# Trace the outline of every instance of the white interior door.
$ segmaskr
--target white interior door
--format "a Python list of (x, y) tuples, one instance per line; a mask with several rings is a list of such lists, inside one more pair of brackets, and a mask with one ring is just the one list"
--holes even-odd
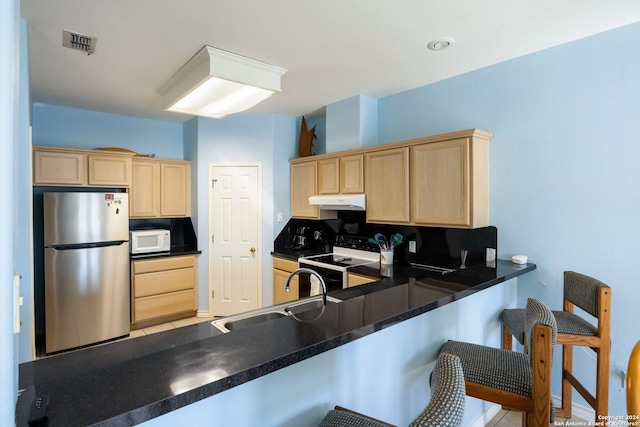
[(212, 194), (210, 206), (210, 230), (212, 230), (212, 245), (210, 267), (211, 282), (213, 316), (226, 316), (259, 308), (261, 296), (261, 221), (261, 185), (259, 164), (226, 164), (224, 165), (212, 165), (210, 172), (212, 183)]

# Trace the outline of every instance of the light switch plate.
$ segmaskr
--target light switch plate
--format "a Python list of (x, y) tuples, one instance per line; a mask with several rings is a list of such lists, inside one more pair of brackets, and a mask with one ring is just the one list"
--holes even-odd
[(409, 253), (416, 253), (416, 241), (410, 241), (408, 242), (409, 248)]
[(284, 213), (280, 212), (278, 213), (277, 214), (277, 222), (282, 222), (283, 220), (283, 214)]

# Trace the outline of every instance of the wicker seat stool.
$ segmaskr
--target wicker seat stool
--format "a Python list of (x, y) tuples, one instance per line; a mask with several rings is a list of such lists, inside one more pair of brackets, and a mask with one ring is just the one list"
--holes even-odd
[[(595, 422), (608, 414), (609, 373), (610, 347), (610, 317), (611, 291), (610, 287), (591, 277), (567, 270), (564, 274), (564, 302), (562, 311), (552, 311), (556, 321), (558, 330), (557, 343), (562, 345), (562, 397), (561, 406), (556, 411), (559, 417), (572, 417), (572, 388), (576, 389), (595, 411)], [(596, 352), (596, 390), (595, 397), (587, 390), (573, 374), (573, 346), (589, 347)], [(505, 309), (502, 314), (503, 330), (503, 349), (512, 350), (512, 335), (522, 344), (527, 347), (523, 337), (525, 309)], [(574, 313), (574, 306), (578, 307), (596, 318), (598, 322), (596, 326)]]
[[(459, 358), (450, 354), (440, 353), (435, 367), (431, 375), (432, 394), (428, 405), (416, 419), (411, 423), (409, 427), (457, 427), (461, 424), (464, 412), (465, 394), (465, 387), (464, 376)], [(395, 427), (390, 424), (344, 408), (336, 406), (334, 410), (329, 411), (318, 427)]]
[(525, 315), (525, 329), (530, 352), (526, 354), (465, 342), (449, 341), (442, 346), (441, 351), (456, 355), (460, 358), (465, 379), (466, 394), (470, 396), (500, 404), (507, 408), (523, 412), (523, 427), (547, 427), (553, 422), (554, 414), (551, 398), (551, 370), (553, 359), (553, 350), (556, 340), (557, 327), (552, 311), (537, 299), (529, 298)]

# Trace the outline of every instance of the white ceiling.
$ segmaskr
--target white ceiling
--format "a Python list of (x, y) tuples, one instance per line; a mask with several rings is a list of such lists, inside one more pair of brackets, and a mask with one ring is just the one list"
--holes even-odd
[[(293, 116), (312, 115), (328, 104), (360, 94), (378, 98), (400, 92), (614, 28), (640, 21), (640, 1), (632, 0), (237, 0), (21, 0), (21, 15), (29, 24), (30, 66), (32, 101), (92, 110), (181, 122), (188, 120), (189, 116), (162, 111), (161, 99), (157, 91), (187, 60), (206, 44), (288, 69), (282, 80), (283, 91), (253, 108), (250, 112), (270, 112)], [(90, 56), (61, 46), (63, 28), (98, 38), (95, 54)], [(457, 43), (446, 51), (434, 52), (426, 48), (427, 42), (442, 36), (453, 37)]]

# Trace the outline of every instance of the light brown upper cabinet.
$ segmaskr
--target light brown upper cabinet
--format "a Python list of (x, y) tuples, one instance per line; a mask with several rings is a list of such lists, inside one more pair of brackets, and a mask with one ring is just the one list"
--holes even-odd
[(358, 194), (364, 192), (364, 162), (362, 153), (357, 155), (343, 156), (318, 160), (318, 194)]
[(172, 163), (160, 162), (160, 216), (167, 217), (186, 217), (190, 216), (191, 192), (190, 163)]
[(33, 185), (43, 185), (80, 186), (87, 185), (87, 155), (83, 152), (55, 151), (51, 151), (47, 149), (36, 149), (34, 146), (33, 155)]
[(467, 228), (488, 226), (488, 145), (486, 140), (474, 140), (467, 137), (452, 140), (413, 146), (411, 150), (411, 218), (413, 223), (432, 226), (447, 226)]
[(142, 218), (159, 216), (160, 184), (160, 165), (158, 161), (150, 159), (132, 159), (132, 183), (130, 192), (129, 209), (129, 216)]
[(410, 219), (409, 188), (409, 147), (405, 147), (365, 153), (365, 176), (366, 212), (367, 222), (386, 223), (408, 223)]
[(97, 150), (85, 150), (56, 147), (33, 146), (33, 185), (40, 186), (78, 186), (101, 187), (129, 187), (131, 180), (131, 155), (107, 152), (101, 152)]
[(340, 191), (340, 175), (339, 158), (335, 157), (321, 160), (318, 161), (318, 194), (338, 194)]
[(291, 211), (293, 217), (320, 218), (323, 212), (308, 204), (308, 197), (315, 194), (366, 194), (366, 220), (371, 223), (410, 224), (440, 227), (477, 228), (489, 225), (488, 166), (488, 143), (493, 134), (479, 129), (471, 129), (333, 153), (313, 156), (313, 160), (304, 158), (291, 160)]
[(340, 156), (340, 194), (359, 194), (364, 192), (364, 157), (361, 153), (356, 155)]
[(309, 204), (309, 197), (317, 194), (317, 161), (310, 161), (308, 162), (292, 164), (290, 167), (290, 192), (291, 216), (301, 218), (319, 218), (319, 211), (317, 207)]
[(190, 162), (186, 161), (176, 161), (139, 158), (134, 158), (132, 166), (132, 184), (130, 192), (130, 217), (144, 218), (159, 217), (186, 217), (190, 215), (191, 193)]
[(92, 186), (115, 187), (129, 187), (131, 180), (131, 157), (122, 157), (110, 155), (94, 154), (88, 154), (88, 169), (89, 173), (88, 180), (88, 184)]

